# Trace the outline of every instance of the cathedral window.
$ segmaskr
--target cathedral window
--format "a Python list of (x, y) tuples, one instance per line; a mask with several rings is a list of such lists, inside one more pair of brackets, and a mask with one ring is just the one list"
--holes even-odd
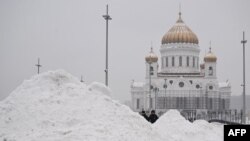
[(196, 67), (198, 68), (199, 64), (199, 58), (197, 57)]
[(213, 69), (210, 65), (209, 70), (209, 76), (212, 76), (213, 74)]
[(193, 57), (193, 67), (195, 67), (195, 57)]
[(196, 87), (198, 90), (200, 87), (200, 85), (197, 84)]
[(173, 80), (171, 80), (168, 82), (172, 85), (173, 84)]
[(161, 65), (163, 69), (164, 66), (164, 58), (162, 56), (161, 60), (162, 58)]
[(213, 90), (213, 86), (209, 86), (209, 90)]
[(150, 70), (150, 75), (154, 75), (154, 69), (151, 65)]
[(139, 108), (140, 103), (140, 99), (137, 99), (136, 104), (137, 105), (136, 108), (139, 109), (140, 107)]
[(175, 59), (176, 58), (172, 57), (172, 65), (174, 68), (175, 64)]
[(190, 84), (192, 84), (194, 82), (191, 80), (189, 80)]
[(179, 85), (179, 87), (184, 87), (184, 82), (180, 82)]
[(189, 56), (187, 56), (187, 61), (186, 64), (187, 62), (187, 67), (189, 67)]
[(168, 57), (166, 57), (166, 67), (168, 67)]
[(182, 56), (179, 56), (179, 66), (182, 66)]

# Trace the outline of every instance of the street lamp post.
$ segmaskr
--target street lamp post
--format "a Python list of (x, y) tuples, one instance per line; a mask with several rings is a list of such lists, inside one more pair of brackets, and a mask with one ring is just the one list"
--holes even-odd
[(39, 75), (40, 71), (40, 67), (42, 67), (42, 65), (40, 63), (40, 58), (38, 58), (38, 62), (35, 66), (38, 68), (37, 72)]
[(241, 42), (243, 45), (243, 104), (242, 119), (242, 123), (245, 124), (246, 124), (246, 103), (245, 96), (246, 98), (245, 94), (246, 96), (245, 87), (245, 45), (247, 41), (246, 39), (245, 41), (245, 33), (243, 30), (243, 40)]
[(108, 21), (111, 20), (112, 20), (112, 19), (108, 13), (108, 4), (106, 7), (106, 15), (103, 15), (103, 17), (106, 21), (106, 61), (105, 76), (105, 83), (107, 87), (108, 85)]
[(159, 88), (155, 87), (154, 89), (155, 95), (155, 111), (157, 108), (157, 93), (159, 92)]
[(151, 62), (148, 62), (149, 66), (149, 110), (151, 110), (152, 106), (151, 93), (152, 86), (151, 85)]
[(167, 108), (166, 104), (167, 106), (166, 101), (166, 94), (167, 84), (166, 83), (167, 79), (165, 77), (164, 81), (165, 80), (164, 86), (163, 86), (165, 90), (164, 105), (164, 109)]

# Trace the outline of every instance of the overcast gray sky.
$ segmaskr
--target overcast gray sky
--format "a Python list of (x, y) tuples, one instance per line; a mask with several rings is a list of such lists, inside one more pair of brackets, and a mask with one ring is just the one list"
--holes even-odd
[(110, 78), (110, 86), (117, 99), (122, 100), (130, 99), (130, 84), (132, 79), (139, 81), (144, 81), (145, 71), (145, 64), (144, 57), (149, 51), (151, 41), (153, 42), (154, 50), (160, 56), (159, 51), (162, 37), (174, 24), (178, 17), (179, 3), (181, 3), (182, 15), (183, 20), (193, 31), (198, 37), (201, 50), (200, 57), (204, 56), (205, 49), (208, 50), (210, 39), (212, 42), (212, 50), (217, 56), (218, 77), (219, 81), (224, 81), (229, 80), (232, 85), (232, 95), (240, 95), (242, 92), (241, 83), (242, 85), (242, 46), (240, 42), (242, 39), (242, 31), (246, 30), (246, 37), (249, 41), (246, 45), (246, 53), (247, 93), (250, 93), (250, 71), (250, 66), (249, 62), (250, 58), (250, 20), (249, 16), (250, 12), (250, 0), (153, 0), (125, 0), (121, 1), (115, 0), (0, 0), (0, 100), (9, 95), (23, 80), (28, 79), (38, 71), (34, 66), (37, 62), (37, 58), (40, 57), (43, 66), (41, 70), (42, 72), (50, 70), (63, 69), (77, 77), (83, 76), (84, 80), (88, 83), (95, 81), (104, 82), (105, 54), (105, 22), (102, 16), (105, 12), (105, 6), (108, 2), (110, 6), (110, 14), (113, 19), (110, 23), (110, 54), (109, 58)]

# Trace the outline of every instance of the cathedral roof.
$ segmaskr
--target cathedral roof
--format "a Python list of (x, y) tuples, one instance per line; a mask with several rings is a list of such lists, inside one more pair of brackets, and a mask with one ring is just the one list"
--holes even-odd
[(162, 40), (162, 44), (175, 43), (189, 43), (198, 44), (198, 42), (199, 42), (197, 37), (188, 26), (186, 26), (181, 17), (181, 12), (179, 12), (179, 18), (173, 27), (163, 36)]

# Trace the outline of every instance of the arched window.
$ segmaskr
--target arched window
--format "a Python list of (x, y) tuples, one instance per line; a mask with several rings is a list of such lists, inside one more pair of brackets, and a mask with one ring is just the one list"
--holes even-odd
[(140, 99), (137, 99), (136, 104), (136, 108), (139, 109), (140, 107)]
[(213, 90), (213, 86), (209, 86), (209, 90)]
[(187, 62), (187, 67), (189, 67), (189, 56), (187, 56), (187, 61), (186, 64)]
[(199, 66), (199, 57), (197, 57), (196, 68), (200, 67)]
[(162, 56), (161, 61), (161, 65), (163, 69), (164, 66), (164, 58)]
[(193, 67), (195, 67), (195, 57), (193, 57)]
[(179, 66), (182, 66), (182, 56), (179, 56)]
[(172, 60), (172, 65), (174, 68), (175, 64), (175, 59), (173, 55)]
[(168, 67), (168, 57), (166, 57), (166, 67)]
[(213, 69), (210, 65), (209, 70), (209, 76), (212, 76), (213, 74)]
[(150, 74), (153, 75), (154, 75), (154, 69), (151, 65), (150, 70)]

